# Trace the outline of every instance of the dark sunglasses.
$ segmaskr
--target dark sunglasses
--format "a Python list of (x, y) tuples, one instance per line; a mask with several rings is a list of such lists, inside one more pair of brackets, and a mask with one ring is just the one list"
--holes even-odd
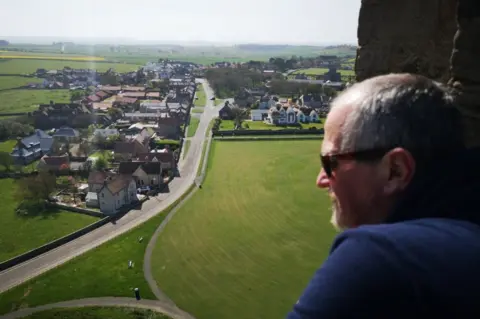
[(320, 155), (321, 163), (324, 170), (326, 174), (329, 178), (333, 178), (333, 172), (338, 166), (340, 160), (345, 160), (368, 161), (374, 161), (379, 159), (383, 157), (390, 149), (373, 149), (369, 150), (336, 154)]

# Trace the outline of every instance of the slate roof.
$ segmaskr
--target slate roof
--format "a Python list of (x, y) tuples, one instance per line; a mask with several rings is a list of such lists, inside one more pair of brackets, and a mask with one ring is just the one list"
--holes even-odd
[(106, 181), (107, 185), (106, 186), (109, 191), (113, 194), (116, 194), (123, 189), (127, 188), (133, 177), (130, 175), (119, 174), (114, 176), (109, 180)]
[(161, 167), (161, 162), (121, 162), (119, 166), (119, 173), (122, 174), (132, 174), (139, 168), (137, 167), (141, 167), (144, 172), (148, 175), (157, 175), (161, 174), (162, 170)]
[[(37, 129), (36, 129), (34, 134), (30, 136), (26, 137), (21, 140), (22, 145), (26, 148), (28, 149), (32, 143), (35, 145), (39, 144), (40, 148), (42, 152), (46, 153), (50, 150), (53, 143), (53, 138), (41, 130)], [(12, 154), (17, 150), (18, 150), (17, 146), (15, 146), (13, 150)]]
[(53, 135), (53, 136), (58, 137), (77, 137), (80, 135), (78, 131), (72, 128), (68, 127), (62, 127), (58, 129), (57, 129)]

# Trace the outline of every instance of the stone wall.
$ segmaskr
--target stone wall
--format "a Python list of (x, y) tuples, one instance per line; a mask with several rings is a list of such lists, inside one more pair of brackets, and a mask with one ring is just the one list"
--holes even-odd
[(373, 76), (394, 72), (406, 72), (422, 74), (432, 78), (447, 82), (450, 77), (449, 70), (450, 59), (453, 46), (453, 39), (457, 28), (456, 23), (456, 0), (362, 0), (359, 16), (357, 60), (355, 67), (357, 82)]

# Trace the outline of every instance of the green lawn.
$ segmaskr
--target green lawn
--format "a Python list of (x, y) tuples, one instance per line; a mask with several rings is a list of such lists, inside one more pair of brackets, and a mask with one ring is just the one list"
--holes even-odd
[(190, 117), (190, 122), (188, 126), (187, 133), (187, 137), (193, 137), (195, 134), (199, 124), (200, 123), (200, 119), (195, 117)]
[(81, 308), (76, 308), (54, 309), (35, 313), (23, 318), (28, 319), (103, 319), (107, 318), (124, 319), (169, 319), (169, 317), (163, 314), (146, 309), (134, 308), (112, 307), (83, 307)]
[(15, 210), (18, 204), (14, 199), (14, 190), (16, 186), (13, 179), (0, 179), (0, 202), (2, 202), (2, 208), (0, 218), (0, 261), (4, 261), (63, 236), (88, 225), (98, 220), (98, 218), (72, 212), (58, 211), (52, 210), (33, 217), (21, 217), (15, 214)]
[(67, 66), (75, 69), (88, 68), (95, 69), (100, 72), (104, 72), (113, 67), (118, 72), (126, 72), (138, 70), (139, 65), (132, 64), (110, 63), (103, 62), (77, 61), (42, 60), (24, 59), (13, 59), (11, 60), (0, 60), (0, 74), (27, 74), (34, 73), (38, 68), (42, 68), (50, 70), (53, 69), (62, 69)]
[[(291, 74), (294, 74), (292, 75), (305, 73), (307, 75), (322, 75), (328, 72), (328, 68), (310, 68), (308, 69), (303, 69), (297, 70)], [(354, 76), (355, 74), (353, 70), (337, 70), (341, 75)]]
[[(139, 226), (100, 246), (95, 249), (77, 257), (70, 261), (4, 293), (0, 294), (0, 315), (26, 307), (32, 307), (57, 302), (82, 298), (111, 296), (116, 297), (134, 297), (133, 289), (138, 286), (143, 299), (156, 299), (144, 278), (143, 269), (143, 262), (145, 250), (151, 237), (156, 229), (161, 223), (177, 202), (181, 201), (193, 188), (192, 186), (181, 198), (167, 208), (161, 213)], [(134, 261), (134, 267), (129, 270), (128, 265), (129, 260)], [(140, 236), (144, 239), (139, 242)]]
[(215, 106), (216, 106), (220, 105), (224, 103), (224, 99), (215, 99)]
[(197, 87), (196, 94), (196, 98), (199, 98), (194, 101), (195, 106), (200, 106), (202, 107), (206, 105), (206, 97), (204, 89), (202, 84), (199, 84)]
[(330, 224), (330, 202), (325, 192), (316, 188), (315, 183), (319, 168), (318, 152), (320, 148), (320, 141), (216, 142), (212, 144), (212, 154), (208, 163), (209, 172), (203, 186), (177, 213), (160, 236), (153, 254), (152, 268), (159, 286), (181, 308), (199, 319), (216, 318), (260, 318), (264, 319), (283, 318), (292, 307), (317, 269), (328, 254), (335, 232)]
[(10, 76), (0, 76), (0, 90), (15, 88), (24, 86), (30, 83), (41, 83), (43, 79), (33, 78), (22, 77)]
[(70, 103), (70, 90), (11, 90), (0, 92), (0, 113), (30, 112), (38, 109), (38, 104), (48, 104), (51, 100), (57, 103)]
[[(248, 124), (248, 129), (257, 130), (281, 130), (286, 128), (289, 129), (294, 129), (298, 128), (307, 129), (311, 127), (315, 127), (318, 129), (323, 128), (323, 123), (311, 123), (301, 124), (301, 126), (286, 126), (288, 127), (270, 125), (266, 124), (261, 121), (244, 121), (241, 127), (247, 128)], [(234, 120), (222, 120), (220, 126), (220, 130), (234, 130)]]
[(204, 107), (200, 107), (196, 106), (198, 107), (192, 108), (192, 111), (190, 112), (195, 113), (203, 113), (204, 111)]

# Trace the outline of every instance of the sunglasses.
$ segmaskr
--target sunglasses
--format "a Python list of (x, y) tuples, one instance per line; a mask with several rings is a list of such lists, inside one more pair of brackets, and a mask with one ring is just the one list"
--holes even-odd
[(335, 154), (320, 155), (321, 163), (324, 170), (328, 178), (332, 178), (334, 170), (339, 166), (339, 161), (342, 160), (370, 161), (374, 161), (383, 157), (390, 149), (372, 149), (370, 150), (366, 150), (354, 152), (349, 152), (345, 153)]

